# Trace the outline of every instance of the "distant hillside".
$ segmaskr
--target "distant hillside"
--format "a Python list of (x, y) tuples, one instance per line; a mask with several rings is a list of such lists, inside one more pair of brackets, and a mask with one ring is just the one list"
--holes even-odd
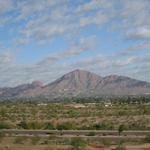
[(41, 82), (37, 81), (30, 84), (26, 84), (22, 85), (12, 88), (4, 88), (0, 89), (0, 96), (3, 98), (11, 98), (18, 97), (16, 98), (23, 97), (37, 97), (41, 96), (48, 97), (61, 97), (59, 96), (66, 97), (73, 97), (82, 95), (83, 96), (105, 95), (134, 95), (149, 94), (150, 92), (150, 83), (133, 79), (128, 77), (113, 75), (102, 77), (96, 74), (87, 71), (81, 70), (76, 70), (66, 74), (60, 78), (53, 82), (47, 85), (43, 86)]

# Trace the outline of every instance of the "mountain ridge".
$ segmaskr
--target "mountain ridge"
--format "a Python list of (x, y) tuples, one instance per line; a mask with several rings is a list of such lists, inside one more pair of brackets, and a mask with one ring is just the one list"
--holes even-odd
[(11, 88), (1, 88), (0, 91), (0, 97), (3, 98), (9, 98), (36, 97), (40, 96), (53, 97), (62, 97), (60, 96), (69, 97), (73, 97), (81, 95), (85, 96), (106, 95), (130, 95), (149, 94), (150, 92), (150, 83), (145, 81), (141, 81), (136, 79), (133, 79), (129, 77), (116, 75), (111, 75), (103, 77), (100, 76), (94, 73), (88, 71), (77, 69), (66, 74), (54, 81), (48, 84), (44, 85), (39, 81), (35, 81), (29, 84), (25, 84), (21, 85)]

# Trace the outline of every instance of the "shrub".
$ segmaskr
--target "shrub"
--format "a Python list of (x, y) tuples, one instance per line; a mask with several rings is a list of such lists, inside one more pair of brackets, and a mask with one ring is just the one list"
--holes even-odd
[(118, 129), (119, 135), (125, 130), (125, 126), (122, 124), (120, 125), (119, 125)]
[(31, 143), (34, 145), (38, 144), (38, 142), (39, 142), (41, 138), (37, 136), (31, 138)]
[(57, 128), (59, 130), (71, 130), (76, 128), (75, 125), (69, 122), (67, 122), (57, 125), (56, 129)]
[(0, 133), (0, 143), (5, 136), (5, 134), (1, 132)]
[(84, 150), (86, 143), (86, 141), (81, 138), (77, 137), (75, 138), (74, 138), (71, 140), (72, 150)]
[(118, 146), (113, 150), (126, 150), (126, 148), (122, 146), (118, 145), (120, 146)]
[(0, 122), (0, 129), (11, 129), (12, 127), (12, 125), (10, 123), (6, 122)]
[(43, 150), (58, 150), (57, 147), (52, 147), (48, 146), (48, 147)]
[(44, 128), (44, 129), (53, 130), (55, 129), (54, 125), (51, 123), (46, 123), (45, 127)]
[(150, 136), (146, 136), (144, 139), (144, 142), (150, 143)]
[(22, 136), (20, 137), (16, 137), (14, 141), (15, 144), (24, 144), (24, 142), (27, 138)]
[(37, 121), (33, 122), (35, 121), (31, 122), (22, 121), (17, 125), (19, 128), (26, 129), (40, 129), (44, 128), (44, 124), (40, 122), (35, 122)]
[(112, 125), (108, 123), (107, 124), (105, 123), (99, 123), (95, 124), (91, 127), (90, 127), (93, 131), (93, 129), (96, 130), (112, 130), (114, 128), (113, 125)]
[(28, 125), (27, 125), (26, 121), (21, 121), (17, 126), (20, 128), (24, 129), (28, 129)]
[(95, 136), (97, 134), (95, 132), (91, 132), (86, 135), (88, 136)]
[(44, 125), (42, 124), (44, 123), (38, 122), (28, 122), (27, 126), (28, 124), (28, 129), (42, 129)]

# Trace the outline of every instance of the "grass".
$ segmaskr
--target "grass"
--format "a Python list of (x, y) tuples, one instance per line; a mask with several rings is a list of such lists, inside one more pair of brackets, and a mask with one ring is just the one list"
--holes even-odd
[[(30, 146), (34, 150), (49, 150), (64, 149), (68, 150), (75, 149), (87, 149), (96, 150), (96, 147), (105, 147), (106, 150), (116, 149), (117, 150), (125, 150), (125, 147), (118, 147), (119, 144), (127, 145), (126, 149), (128, 149), (128, 145), (137, 146), (142, 146), (143, 144), (150, 143), (150, 137), (140, 138), (118, 137), (120, 138), (98, 137), (94, 136), (95, 134), (95, 130), (119, 130), (121, 135), (123, 130), (150, 130), (150, 104), (123, 104), (113, 103), (112, 106), (105, 107), (104, 103), (85, 103), (81, 104), (71, 103), (47, 103), (47, 105), (41, 106), (35, 103), (15, 103), (2, 103), (0, 106), (0, 129), (40, 129), (47, 130), (45, 129), (56, 130), (70, 130), (74, 129), (79, 130), (94, 130), (89, 133), (88, 138), (81, 138), (74, 139), (70, 137), (65, 137), (61, 138), (54, 135), (53, 134), (48, 137), (25, 137), (21, 136), (15, 137), (8, 137), (0, 133), (0, 150), (4, 149), (8, 146), (8, 150), (14, 149), (16, 150), (20, 149), (25, 150), (30, 150)], [(148, 150), (147, 144), (143, 149)]]
[(23, 104), (19, 103), (15, 104), (4, 104), (0, 105), (0, 129), (6, 128), (31, 129), (57, 129), (61, 130), (64, 129), (68, 130), (72, 129), (76, 129), (105, 130), (112, 130), (116, 129), (117, 130), (120, 125), (123, 125), (126, 130), (150, 130), (150, 105), (132, 104), (127, 104), (121, 105), (115, 104), (109, 107), (104, 107), (104, 105), (100, 103), (90, 104), (91, 103), (81, 104), (86, 107), (80, 108), (75, 108), (76, 104), (63, 104), (59, 103), (59, 104), (50, 103), (45, 106), (40, 106), (36, 104)]

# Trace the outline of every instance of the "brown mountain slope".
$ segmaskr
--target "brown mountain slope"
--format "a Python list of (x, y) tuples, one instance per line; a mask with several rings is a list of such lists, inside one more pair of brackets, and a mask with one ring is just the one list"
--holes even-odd
[(77, 96), (81, 96), (79, 95), (85, 96), (106, 95), (134, 95), (145, 94), (150, 93), (150, 83), (133, 79), (128, 77), (113, 75), (105, 77), (100, 77), (100, 76), (90, 72), (82, 70), (76, 70), (66, 74), (60, 78), (53, 82), (45, 86), (42, 86), (42, 85), (35, 82), (31, 84), (27, 84), (15, 87), (16, 88), (11, 88), (3, 89), (3, 92), (0, 92), (0, 96), (3, 97), (36, 97), (40, 96), (53, 97), (66, 96), (64, 97)]
[(97, 84), (96, 91), (99, 91), (102, 95), (102, 93), (106, 95), (108, 94), (111, 95), (132, 95), (145, 94), (150, 93), (150, 83), (142, 81), (141, 81), (127, 77), (114, 75), (109, 76), (105, 77), (100, 81), (101, 82)]
[[(57, 80), (45, 86), (39, 91), (35, 90), (37, 89), (31, 90), (32, 91), (26, 93), (26, 96), (30, 96), (34, 97), (36, 95), (40, 95), (49, 96), (47, 95), (54, 96), (73, 96), (80, 95), (78, 94), (83, 93), (87, 94), (96, 87), (97, 83), (99, 83), (101, 79), (103, 78), (93, 73), (87, 71), (81, 70), (76, 70), (66, 74)], [(22, 96), (24, 96), (23, 94)]]
[(4, 98), (8, 98), (19, 97), (20, 95), (24, 95), (25, 97), (25, 93), (27, 93), (31, 90), (37, 89), (35, 90), (37, 90), (41, 89), (42, 85), (43, 84), (39, 81), (34, 81), (30, 84), (24, 84), (14, 87), (8, 88), (10, 87), (6, 88), (1, 88), (0, 91), (0, 97)]

